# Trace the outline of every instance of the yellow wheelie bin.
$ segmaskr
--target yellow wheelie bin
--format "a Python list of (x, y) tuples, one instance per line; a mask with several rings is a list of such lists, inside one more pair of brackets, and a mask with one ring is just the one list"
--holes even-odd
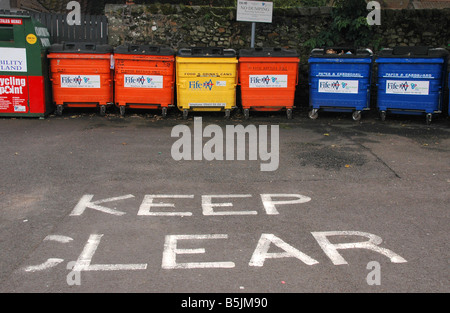
[(183, 112), (183, 118), (187, 119), (189, 111), (208, 111), (225, 112), (225, 117), (229, 118), (232, 110), (236, 108), (237, 65), (238, 61), (236, 51), (232, 49), (228, 49), (211, 47), (180, 48), (176, 55), (177, 103), (178, 109)]

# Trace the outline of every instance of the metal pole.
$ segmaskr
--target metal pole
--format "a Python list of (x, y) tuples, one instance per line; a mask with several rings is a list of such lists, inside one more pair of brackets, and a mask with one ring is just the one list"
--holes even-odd
[(255, 38), (256, 28), (256, 24), (254, 21), (252, 24), (251, 42), (251, 48), (254, 48), (255, 44)]

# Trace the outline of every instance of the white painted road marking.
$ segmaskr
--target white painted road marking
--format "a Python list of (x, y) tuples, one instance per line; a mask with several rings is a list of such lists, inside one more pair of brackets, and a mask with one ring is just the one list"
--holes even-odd
[(140, 207), (137, 215), (140, 216), (178, 216), (183, 217), (188, 216), (192, 216), (192, 212), (152, 212), (150, 211), (152, 207), (175, 207), (175, 204), (169, 203), (152, 203), (155, 198), (159, 199), (163, 198), (184, 199), (193, 199), (195, 195), (145, 195), (144, 199)]
[(73, 268), (73, 272), (90, 271), (107, 271), (130, 270), (144, 270), (147, 268), (147, 264), (91, 264), (92, 259), (100, 243), (103, 234), (91, 234), (88, 241)]
[[(154, 199), (194, 199), (195, 195), (145, 195), (143, 200), (138, 210), (137, 216), (167, 216), (188, 217), (193, 216), (193, 212), (156, 212), (150, 211), (154, 208), (174, 208), (176, 204), (170, 203), (154, 203)], [(229, 202), (219, 203), (213, 203), (212, 198), (250, 198), (254, 195), (246, 194), (237, 195), (235, 194), (226, 194), (222, 195), (201, 195), (202, 212), (204, 216), (228, 216), (255, 215), (259, 214), (256, 210), (246, 211), (214, 211), (215, 208), (233, 207), (233, 203)], [(311, 198), (300, 194), (259, 194), (265, 211), (267, 215), (279, 215), (279, 212), (276, 206), (287, 205), (303, 204), (311, 201)], [(132, 195), (128, 195), (100, 200), (92, 202), (94, 195), (83, 195), (70, 214), (70, 216), (80, 216), (89, 208), (101, 212), (117, 216), (122, 216), (127, 213), (99, 205), (103, 203), (129, 199), (135, 197)], [(285, 200), (274, 200), (281, 198)]]
[[(312, 200), (310, 197), (305, 196), (297, 194), (261, 194), (261, 198), (265, 209), (267, 214), (270, 215), (278, 215), (279, 213), (277, 209), (276, 210), (276, 205), (297, 204), (301, 204), (306, 203)], [(273, 198), (298, 198), (294, 200), (292, 200), (274, 201)]]
[[(319, 262), (300, 251), (285, 242), (279, 238), (272, 234), (262, 234), (257, 246), (255, 250), (249, 263), (249, 266), (262, 267), (266, 259), (273, 258), (279, 258), (294, 257), (300, 260), (306, 264), (311, 265), (318, 264)], [(286, 252), (280, 253), (267, 253), (272, 243), (273, 244), (280, 248)]]
[(162, 269), (180, 269), (213, 268), (234, 268), (235, 264), (232, 262), (202, 262), (180, 263), (176, 263), (176, 256), (179, 254), (203, 254), (206, 252), (204, 248), (194, 249), (181, 249), (177, 248), (178, 240), (203, 240), (224, 239), (228, 239), (228, 235), (224, 234), (215, 234), (213, 235), (170, 235), (166, 236), (163, 255), (162, 264)]
[(53, 241), (63, 243), (68, 243), (74, 240), (73, 239), (73, 238), (65, 236), (57, 235), (49, 235), (44, 238), (44, 241)]
[[(386, 256), (390, 259), (392, 263), (403, 263), (407, 262), (406, 260), (391, 250), (379, 247), (382, 242), (382, 238), (373, 234), (356, 231), (330, 231), (326, 232), (312, 232), (312, 234), (327, 256), (330, 258), (334, 265), (343, 265), (348, 264), (344, 258), (336, 251), (342, 249), (365, 249), (373, 251)], [(363, 242), (358, 242), (335, 244), (330, 243), (327, 237), (331, 236), (358, 236), (367, 238), (370, 240)]]
[(214, 216), (237, 215), (257, 215), (257, 211), (225, 211), (215, 212), (213, 207), (231, 207), (234, 205), (231, 203), (213, 203), (211, 198), (249, 198), (253, 195), (204, 195), (202, 197), (202, 201), (203, 215), (208, 216)]
[(70, 216), (78, 216), (82, 215), (87, 208), (97, 210), (101, 212), (119, 216), (125, 215), (127, 213), (119, 211), (115, 209), (111, 209), (100, 205), (99, 204), (133, 198), (135, 197), (132, 195), (128, 195), (100, 200), (92, 202), (91, 201), (94, 195), (84, 195), (80, 200), (71, 213)]
[(47, 261), (39, 265), (32, 266), (28, 266), (23, 269), (26, 272), (36, 272), (46, 270), (50, 268), (54, 267), (58, 265), (64, 261), (64, 259), (54, 258), (49, 258)]

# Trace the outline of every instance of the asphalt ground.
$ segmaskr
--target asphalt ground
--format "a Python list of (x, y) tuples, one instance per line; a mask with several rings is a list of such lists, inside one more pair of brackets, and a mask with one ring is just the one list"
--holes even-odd
[[(1, 167), (0, 176), (0, 293), (42, 292), (57, 293), (100, 292), (199, 293), (382, 293), (449, 292), (450, 118), (440, 117), (427, 127), (424, 117), (389, 116), (384, 123), (373, 113), (364, 114), (361, 122), (354, 122), (348, 113), (322, 113), (316, 121), (306, 118), (306, 112), (295, 111), (293, 120), (287, 120), (284, 113), (253, 113), (248, 121), (238, 112), (226, 121), (221, 113), (201, 113), (203, 125), (219, 125), (224, 131), (227, 125), (279, 125), (279, 167), (275, 172), (260, 171), (261, 160), (227, 161), (174, 161), (170, 151), (177, 138), (170, 137), (173, 127), (183, 124), (194, 130), (193, 114), (187, 121), (174, 109), (165, 120), (150, 111), (128, 111), (125, 118), (114, 112), (102, 117), (87, 109), (67, 109), (61, 117), (52, 115), (45, 119), (0, 118)], [(275, 195), (272, 200), (289, 202), (304, 197), (310, 200), (302, 203), (276, 204), (276, 211), (270, 211), (263, 195)], [(378, 250), (357, 245), (368, 241), (371, 235), (382, 240), (369, 246), (382, 248)], [(229, 203), (207, 208), (208, 198), (214, 203)]]

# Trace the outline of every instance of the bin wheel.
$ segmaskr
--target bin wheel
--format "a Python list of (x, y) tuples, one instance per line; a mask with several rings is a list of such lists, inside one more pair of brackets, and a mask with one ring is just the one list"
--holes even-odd
[(188, 116), (188, 111), (189, 110), (185, 109), (183, 111), (183, 119), (186, 120), (187, 120)]
[(362, 116), (362, 115), (361, 111), (354, 111), (352, 115), (353, 120), (356, 121), (360, 121)]
[(165, 118), (167, 117), (167, 107), (162, 107), (162, 117)]
[(288, 120), (292, 119), (292, 112), (293, 114), (292, 109), (287, 109), (287, 119), (290, 119)]
[(63, 105), (57, 105), (56, 108), (56, 114), (57, 116), (61, 116), (63, 111)]
[(125, 106), (121, 106), (119, 107), (120, 113), (120, 115), (123, 116), (125, 115)]
[(383, 121), (383, 123), (386, 119), (386, 114), (387, 116), (386, 111), (381, 111), (380, 115), (381, 117), (381, 121)]
[(249, 111), (251, 110), (247, 109), (244, 109), (244, 117), (246, 120), (249, 119)]
[(230, 119), (231, 114), (231, 110), (227, 109), (225, 111), (225, 117), (226, 119)]
[(318, 118), (319, 114), (318, 115), (318, 110), (316, 109), (311, 109), (313, 110), (309, 111), (308, 115), (310, 119), (315, 120)]
[(430, 113), (429, 112), (426, 116), (426, 124), (429, 125), (431, 124), (432, 120), (432, 114)]
[(105, 116), (106, 114), (106, 105), (101, 105), (100, 108), (100, 114), (101, 116)]

